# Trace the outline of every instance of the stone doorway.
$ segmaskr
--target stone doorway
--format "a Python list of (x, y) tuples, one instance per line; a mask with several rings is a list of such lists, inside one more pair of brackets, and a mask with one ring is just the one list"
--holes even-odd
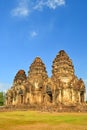
[(81, 91), (80, 94), (80, 102), (83, 103), (84, 101), (84, 91)]
[(23, 104), (23, 95), (21, 95), (21, 104)]
[(53, 99), (52, 95), (52, 91), (50, 86), (46, 86), (46, 92), (49, 98), (49, 101), (51, 104)]
[(52, 103), (53, 97), (52, 98), (52, 93), (49, 93), (51, 94), (47, 94), (49, 95), (49, 99), (50, 103)]

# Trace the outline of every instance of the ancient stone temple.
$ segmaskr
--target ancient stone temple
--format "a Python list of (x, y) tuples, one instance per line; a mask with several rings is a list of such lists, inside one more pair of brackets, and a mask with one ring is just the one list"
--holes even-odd
[(75, 74), (74, 67), (72, 61), (69, 57), (64, 50), (61, 50), (53, 61), (52, 70), (52, 75), (50, 78), (48, 77), (45, 65), (39, 57), (36, 57), (32, 64), (30, 65), (28, 73), (28, 76), (26, 75), (24, 70), (19, 70), (16, 75), (13, 81), (13, 86), (7, 91), (6, 96), (6, 105), (15, 105), (15, 106), (23, 104), (30, 105), (35, 105), (33, 104), (41, 105), (39, 104), (47, 106), (52, 105), (52, 106), (54, 105), (58, 106), (59, 104), (66, 105), (71, 105), (84, 104), (85, 102), (85, 87), (84, 83), (82, 79), (78, 79), (77, 75), (76, 77)]

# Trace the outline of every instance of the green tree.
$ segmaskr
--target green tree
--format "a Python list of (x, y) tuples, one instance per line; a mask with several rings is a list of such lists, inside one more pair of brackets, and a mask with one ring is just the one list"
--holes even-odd
[(3, 106), (4, 104), (4, 97), (3, 92), (0, 92), (0, 106)]

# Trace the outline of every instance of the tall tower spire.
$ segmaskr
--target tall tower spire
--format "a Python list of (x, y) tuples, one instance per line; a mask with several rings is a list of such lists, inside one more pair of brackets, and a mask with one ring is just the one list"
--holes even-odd
[(72, 77), (74, 74), (74, 67), (72, 63), (72, 61), (64, 50), (61, 50), (57, 55), (53, 62), (52, 69), (52, 77), (54, 77), (60, 80), (65, 81), (69, 80), (71, 77), (72, 79)]

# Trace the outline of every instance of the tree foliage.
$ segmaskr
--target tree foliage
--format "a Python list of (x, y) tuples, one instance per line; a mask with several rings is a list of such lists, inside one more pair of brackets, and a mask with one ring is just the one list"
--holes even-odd
[(4, 104), (4, 96), (3, 92), (0, 92), (0, 106), (3, 106)]

